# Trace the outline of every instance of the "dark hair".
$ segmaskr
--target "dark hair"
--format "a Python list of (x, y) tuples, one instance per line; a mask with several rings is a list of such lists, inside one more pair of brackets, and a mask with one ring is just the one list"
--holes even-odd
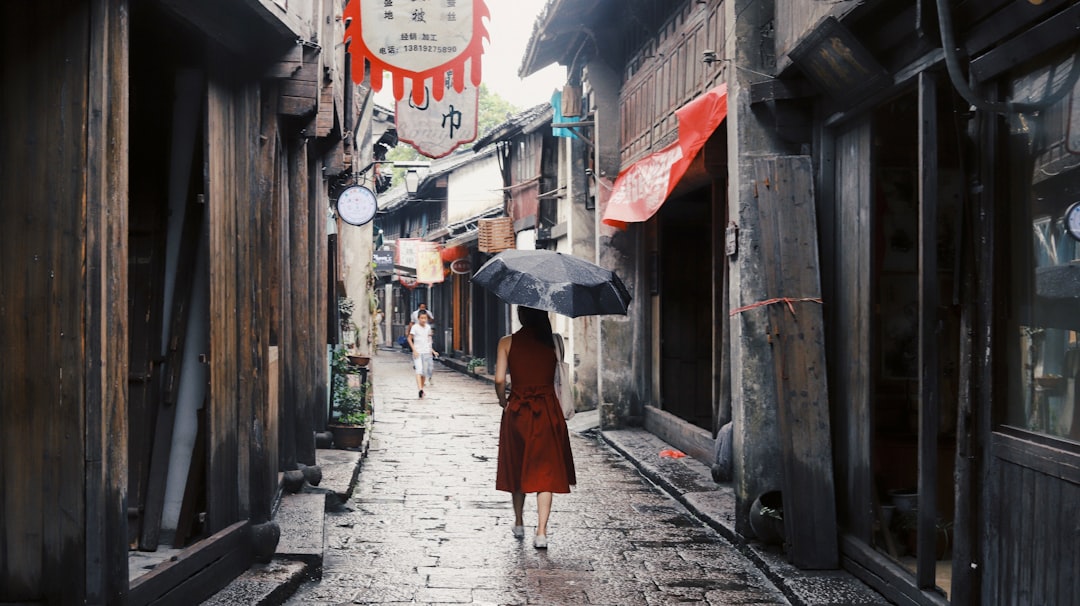
[(420, 316), (429, 316), (429, 315), (426, 310), (421, 310), (423, 309), (419, 310), (417, 315), (418, 319)]
[(523, 306), (518, 306), (518, 318), (522, 325), (532, 330), (539, 341), (554, 350), (552, 331), (547, 311), (545, 311)]

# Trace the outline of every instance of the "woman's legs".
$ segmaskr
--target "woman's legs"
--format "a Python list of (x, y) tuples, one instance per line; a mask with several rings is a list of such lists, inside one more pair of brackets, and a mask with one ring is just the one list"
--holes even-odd
[(525, 497), (525, 493), (521, 492), (514, 492), (512, 495), (512, 500), (515, 519), (514, 526), (523, 526), (523, 510)]
[(551, 492), (537, 492), (538, 523), (536, 535), (540, 536), (546, 536), (546, 526), (551, 509), (553, 496)]

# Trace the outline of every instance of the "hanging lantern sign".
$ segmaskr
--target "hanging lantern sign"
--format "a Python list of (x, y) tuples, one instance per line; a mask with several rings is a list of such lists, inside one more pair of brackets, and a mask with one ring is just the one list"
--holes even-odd
[(406, 83), (406, 94), (396, 102), (395, 115), (399, 140), (409, 143), (419, 152), (430, 158), (440, 158), (447, 155), (460, 145), (476, 140), (478, 125), (479, 101), (479, 88), (468, 84), (459, 92), (451, 87), (452, 74), (448, 73), (445, 78), (446, 89), (440, 101), (434, 99), (433, 93), (426, 84), (423, 93), (424, 103), (415, 104), (411, 81)]
[(382, 90), (384, 70), (391, 73), (394, 97), (398, 101), (405, 95), (407, 79), (411, 84), (411, 97), (416, 105), (425, 103), (425, 84), (429, 86), (435, 101), (443, 98), (446, 74), (452, 72), (451, 88), (460, 93), (465, 87), (465, 63), (470, 62), (471, 85), (478, 88), (481, 82), (481, 56), (483, 52), (483, 39), (489, 37), (482, 19), (490, 18), (484, 0), (446, 0), (437, 2), (429, 0), (348, 0), (343, 15), (346, 22), (345, 39), (352, 57), (352, 79), (358, 84), (364, 81), (366, 62), (370, 67), (371, 86), (374, 91)]

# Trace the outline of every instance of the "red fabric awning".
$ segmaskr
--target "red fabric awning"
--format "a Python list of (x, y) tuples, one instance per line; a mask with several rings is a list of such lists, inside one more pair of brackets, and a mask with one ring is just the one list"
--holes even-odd
[(653, 216), (671, 193), (709, 137), (727, 116), (727, 97), (726, 84), (721, 84), (676, 110), (678, 125), (678, 140), (666, 147), (638, 161), (620, 173), (609, 197), (602, 221), (608, 225), (625, 228), (627, 222), (643, 222)]

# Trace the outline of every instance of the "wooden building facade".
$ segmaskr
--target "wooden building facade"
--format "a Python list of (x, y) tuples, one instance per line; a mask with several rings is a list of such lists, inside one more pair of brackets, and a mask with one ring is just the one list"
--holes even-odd
[[(1076, 200), (1080, 147), (1068, 134), (1080, 132), (1080, 56), (1075, 45), (1080, 9), (1076, 2), (886, 2), (854, 8), (789, 1), (776, 4), (778, 81), (750, 83), (751, 104), (784, 108), (813, 128), (790, 131), (813, 149), (834, 434), (840, 548), (850, 568), (899, 604), (1069, 603), (1075, 600), (1076, 504), (1080, 480), (1080, 400), (1076, 399), (1079, 292), (1067, 276), (1076, 269), (1080, 232), (1069, 236), (1067, 211)], [(838, 63), (826, 46), (849, 51)]]
[[(238, 0), (226, 2), (72, 0), (49, 4), (21, 3), (5, 8), (0, 121), (6, 136), (0, 144), (0, 343), (0, 473), (5, 489), (0, 501), (0, 603), (89, 604), (198, 603), (259, 559), (271, 557), (279, 534), (271, 518), (284, 476), (295, 489), (316, 475), (314, 434), (326, 421), (330, 269), (327, 244), (328, 178), (350, 170), (361, 90), (345, 82), (345, 52), (329, 42), (341, 39), (341, 2), (285, 3), (272, 0)], [(170, 550), (174, 557), (129, 580), (129, 553)]]
[(725, 82), (729, 113), (655, 217), (621, 231), (598, 224), (596, 260), (621, 274), (635, 298), (628, 317), (599, 319), (597, 397), (603, 426), (642, 425), (694, 456), (713, 463), (712, 437), (722, 423), (732, 420), (736, 530), (750, 537), (749, 506), (766, 491), (783, 492), (788, 558), (804, 568), (846, 567), (897, 604), (1072, 603), (1075, 599), (1076, 510), (1080, 453), (1077, 347), (1080, 294), (1074, 281), (1080, 243), (1077, 173), (1080, 162), (1080, 61), (1075, 43), (1080, 7), (1076, 2), (923, 2), (711, 1), (617, 3), (552, 0), (538, 21), (521, 70), (524, 76), (553, 62), (567, 66), (570, 83), (580, 82), (589, 136), (586, 155), (567, 164), (597, 181), (598, 214), (615, 177), (677, 137), (673, 111)]

